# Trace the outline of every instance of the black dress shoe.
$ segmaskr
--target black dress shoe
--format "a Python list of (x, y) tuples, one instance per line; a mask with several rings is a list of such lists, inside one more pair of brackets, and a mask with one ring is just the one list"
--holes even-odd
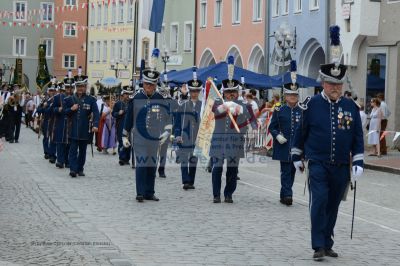
[(316, 261), (322, 261), (324, 256), (325, 256), (325, 250), (322, 248), (320, 248), (316, 250), (313, 255), (313, 259)]
[(78, 172), (78, 175), (81, 176), (85, 176), (84, 172)]
[(185, 183), (183, 186), (184, 191), (185, 190), (188, 190), (190, 185)]
[(143, 202), (144, 201), (144, 197), (140, 195), (138, 195), (137, 197), (136, 195), (136, 200), (139, 202)]
[(56, 163), (56, 167), (61, 169), (64, 168), (64, 165), (60, 163)]
[(195, 189), (195, 188), (193, 184), (189, 184), (189, 187), (187, 188), (191, 189)]
[(71, 171), (69, 174), (72, 178), (76, 178), (77, 174), (76, 173)]
[(49, 161), (52, 165), (53, 164), (56, 162), (56, 159), (54, 158), (50, 158)]
[(14, 140), (10, 140), (9, 143), (14, 143)]
[(44, 157), (45, 159), (49, 159), (51, 157), (47, 154), (45, 154)]
[(164, 171), (163, 172), (159, 172), (159, 177), (162, 178), (166, 178), (166, 175)]
[(293, 204), (293, 200), (292, 197), (283, 197), (285, 198), (281, 198), (280, 201), (281, 203), (285, 205), (290, 206)]
[(326, 249), (325, 251), (325, 255), (331, 257), (337, 258), (338, 257), (338, 253), (337, 253), (330, 248), (331, 249)]
[(159, 197), (158, 199), (155, 195), (153, 195), (149, 197), (144, 197), (145, 200), (159, 201)]
[(233, 203), (233, 201), (232, 197), (227, 196), (227, 198), (226, 196), (224, 202), (227, 203)]
[(240, 180), (240, 177), (238, 176), (237, 175), (236, 180)]
[(15, 140), (15, 143), (19, 143), (19, 141), (17, 140)]
[(119, 165), (122, 166), (125, 164), (124, 161), (120, 160), (119, 161)]
[(221, 203), (221, 198), (219, 197), (214, 197), (213, 202), (214, 203)]

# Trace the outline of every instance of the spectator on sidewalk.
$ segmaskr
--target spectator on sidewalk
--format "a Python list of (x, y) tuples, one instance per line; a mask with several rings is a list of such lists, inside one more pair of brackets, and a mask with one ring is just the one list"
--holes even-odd
[(29, 99), (26, 105), (25, 114), (25, 121), (26, 127), (34, 128), (33, 127), (33, 113), (36, 107), (33, 99), (30, 95), (29, 98)]
[(382, 112), (380, 108), (380, 102), (378, 98), (375, 98), (371, 99), (371, 107), (373, 108), (370, 115), (369, 131), (368, 136), (368, 143), (369, 145), (373, 145), (373, 149), (372, 153), (369, 154), (369, 156), (376, 156), (380, 157), (379, 140), (381, 128)]
[(364, 104), (360, 103), (360, 114), (362, 125), (363, 131), (367, 129), (368, 117), (366, 113), (365, 112)]
[(383, 155), (387, 155), (387, 149), (385, 136), (382, 137), (383, 132), (386, 130), (387, 125), (388, 121), (388, 117), (390, 116), (391, 112), (390, 112), (386, 103), (384, 100), (384, 95), (383, 93), (379, 93), (377, 96), (377, 97), (380, 101), (380, 108), (382, 112), (382, 118), (380, 128), (381, 126), (381, 133), (380, 131), (381, 136), (380, 143), (380, 154)]

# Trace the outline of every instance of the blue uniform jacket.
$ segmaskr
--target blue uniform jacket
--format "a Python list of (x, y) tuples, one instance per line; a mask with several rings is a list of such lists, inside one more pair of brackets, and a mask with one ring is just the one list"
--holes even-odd
[(52, 111), (51, 106), (52, 108), (53, 97), (50, 98), (44, 101), (47, 104), (45, 108), (44, 104), (39, 106), (37, 109), (37, 113), (41, 114), (42, 116), (42, 121), (41, 130), (44, 137), (50, 137), (52, 129), (53, 129), (52, 116)]
[[(269, 127), (269, 130), (274, 139), (273, 142), (273, 159), (285, 162), (291, 162), (291, 156), (290, 151), (293, 145), (295, 131), (297, 127), (301, 124), (302, 118), (302, 109), (296, 105), (296, 106), (292, 108), (284, 104), (282, 107), (275, 108)], [(287, 139), (287, 143), (281, 144), (276, 140), (278, 134), (282, 135)]]
[(294, 144), (292, 149), (293, 161), (299, 160), (304, 149), (305, 159), (330, 163), (333, 164), (349, 164), (351, 155), (353, 165), (357, 165), (363, 167), (364, 155), (364, 146), (362, 126), (358, 108), (352, 100), (342, 97), (333, 103), (323, 92), (313, 97), (308, 104), (308, 109), (304, 111), (303, 124), (298, 126), (296, 130)]
[[(99, 111), (94, 97), (88, 95), (84, 95), (80, 98), (75, 94), (71, 96), (64, 99), (65, 113), (68, 117), (68, 138), (76, 140), (88, 140), (90, 134), (89, 130), (92, 130), (89, 127), (91, 115), (93, 114), (93, 127), (98, 127), (99, 119)], [(70, 108), (75, 104), (79, 104), (79, 108), (73, 112)]]
[[(112, 112), (112, 116), (116, 119), (117, 131), (117, 135), (119, 139), (120, 137), (121, 139), (124, 126), (124, 121), (126, 113), (127, 113), (128, 107), (129, 102), (126, 103), (122, 101), (118, 101), (114, 106)], [(120, 110), (124, 110), (124, 113), (121, 115), (119, 114)]]
[[(53, 138), (53, 142), (58, 143), (68, 143), (67, 126), (68, 118), (64, 111), (64, 99), (66, 98), (65, 94), (58, 94), (54, 96), (53, 104), (52, 107), (55, 118), (55, 125)], [(63, 108), (61, 111), (59, 109), (60, 107)]]
[(229, 116), (226, 112), (220, 113), (219, 114), (218, 107), (223, 103), (221, 99), (217, 99), (214, 104), (213, 109), (215, 117), (215, 128), (211, 140), (210, 151), (209, 153), (210, 157), (223, 158), (244, 158), (244, 152), (245, 134), (247, 131), (247, 127), (250, 122), (254, 129), (256, 126), (256, 121), (251, 105), (244, 104), (240, 101), (237, 100), (233, 101), (243, 107), (243, 113), (233, 117), (234, 118), (240, 130), (240, 133), (237, 132)]
[(179, 144), (180, 151), (185, 152), (192, 152), (194, 148), (200, 124), (200, 119), (201, 121), (200, 115), (202, 103), (201, 101), (197, 101), (195, 106), (193, 107), (193, 101), (186, 101), (179, 107), (176, 113), (174, 123), (174, 133), (175, 137), (182, 137), (182, 144)]
[(125, 118), (123, 134), (125, 136), (129, 136), (129, 132), (134, 129), (133, 139), (134, 146), (158, 145), (160, 136), (165, 130), (166, 125), (172, 125), (172, 118), (170, 104), (162, 95), (156, 92), (151, 96), (148, 97), (143, 90), (139, 92), (130, 100)]

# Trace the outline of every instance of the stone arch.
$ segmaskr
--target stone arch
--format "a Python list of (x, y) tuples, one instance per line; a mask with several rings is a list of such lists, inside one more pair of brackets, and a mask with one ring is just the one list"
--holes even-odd
[(236, 45), (232, 45), (229, 49), (226, 55), (226, 60), (230, 55), (234, 56), (234, 65), (238, 67), (243, 68), (243, 62), (241, 54), (239, 49)]
[(248, 69), (254, 72), (261, 73), (265, 73), (265, 63), (264, 52), (260, 45), (259, 44), (255, 44), (253, 47), (249, 57), (248, 64)]
[(302, 49), (299, 57), (298, 68), (299, 73), (312, 78), (317, 78), (320, 65), (325, 63), (325, 59), (326, 57), (325, 52), (320, 43), (316, 39), (312, 38), (306, 42)]
[(212, 51), (208, 48), (204, 50), (200, 58), (199, 64), (199, 68), (201, 68), (216, 64), (216, 61), (214, 56), (212, 52)]

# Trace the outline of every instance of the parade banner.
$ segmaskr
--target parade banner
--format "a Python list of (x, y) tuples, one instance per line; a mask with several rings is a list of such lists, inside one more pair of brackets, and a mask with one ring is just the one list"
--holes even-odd
[(205, 98), (205, 102), (198, 133), (194, 153), (199, 159), (201, 165), (205, 167), (208, 162), (209, 158), (209, 152), (211, 144), (211, 140), (215, 125), (215, 119), (214, 114), (212, 110), (215, 100), (219, 97), (215, 89), (210, 89), (211, 83), (210, 81), (207, 81), (206, 86), (206, 91), (208, 92)]

